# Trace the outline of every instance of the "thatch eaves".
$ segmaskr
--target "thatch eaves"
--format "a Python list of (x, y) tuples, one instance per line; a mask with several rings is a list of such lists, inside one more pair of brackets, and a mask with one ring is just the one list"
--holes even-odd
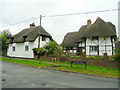
[(39, 32), (41, 36), (42, 35), (52, 38), (52, 37), (49, 33), (45, 31), (43, 27), (39, 26), (35, 26), (35, 27), (28, 28), (23, 30), (17, 34), (12, 37), (12, 38), (8, 40), (8, 43), (13, 43), (11, 42), (18, 43), (24, 42), (24, 39), (25, 37), (27, 42), (31, 42), (35, 40), (39, 34)]
[(76, 42), (75, 44), (77, 37), (78, 39), (77, 34), (79, 32), (69, 32), (71, 33), (67, 33), (65, 36), (63, 41), (61, 45), (64, 47), (72, 47), (76, 46)]

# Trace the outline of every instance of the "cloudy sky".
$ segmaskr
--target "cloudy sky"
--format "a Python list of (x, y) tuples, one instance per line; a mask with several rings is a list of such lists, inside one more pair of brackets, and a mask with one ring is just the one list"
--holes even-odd
[[(0, 30), (9, 29), (13, 35), (17, 33), (26, 28), (28, 28), (30, 23), (34, 22), (37, 25), (35, 26), (39, 25), (39, 18), (35, 19), (33, 18), (39, 17), (41, 13), (42, 16), (47, 16), (42, 18), (42, 24), (43, 28), (53, 36), (53, 39), (59, 43), (61, 43), (62, 42), (65, 35), (69, 32), (78, 31), (83, 24), (84, 26), (87, 22), (87, 19), (91, 19), (93, 24), (97, 18), (98, 17), (102, 18), (103, 20), (107, 22), (108, 21), (112, 22), (116, 27), (117, 33), (118, 31), (118, 11), (114, 11), (98, 13), (87, 14), (81, 14), (65, 16), (53, 17), (48, 17), (52, 15), (57, 15), (79, 13), (96, 11), (107, 10), (118, 9), (118, 4), (119, 0), (0, 0), (0, 13), (1, 11), (0, 18)], [(18, 23), (23, 21), (26, 21), (27, 22), (20, 23)], [(30, 20), (28, 21), (25, 20)]]

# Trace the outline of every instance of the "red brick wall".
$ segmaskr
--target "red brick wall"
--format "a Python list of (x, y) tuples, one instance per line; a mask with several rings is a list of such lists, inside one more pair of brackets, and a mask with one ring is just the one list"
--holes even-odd
[(119, 65), (120, 67), (120, 63), (110, 61), (106, 60), (96, 60), (84, 59), (85, 60), (81, 59), (70, 58), (69, 57), (67, 61), (69, 62), (72, 61), (84, 61), (88, 64), (86, 65), (91, 65), (100, 66), (112, 68), (120, 68)]
[[(112, 68), (120, 68), (120, 63), (110, 61), (106, 60), (94, 60), (88, 59), (84, 59), (80, 58), (82, 59), (78, 58), (80, 59), (74, 58), (66, 57), (68, 58), (65, 58), (66, 63), (67, 62), (76, 61), (83, 61), (87, 62), (87, 65), (91, 65), (100, 66)], [(48, 56), (44, 57), (46, 56), (42, 56), (39, 58), (47, 60), (52, 60), (52, 57), (46, 57)]]

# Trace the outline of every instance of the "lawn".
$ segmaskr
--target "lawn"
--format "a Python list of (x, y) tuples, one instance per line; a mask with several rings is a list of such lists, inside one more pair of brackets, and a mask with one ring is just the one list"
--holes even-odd
[(37, 60), (29, 60), (23, 59), (7, 58), (4, 57), (3, 56), (2, 61), (14, 63), (19, 64), (31, 66), (41, 68), (45, 68), (54, 69), (66, 71), (73, 72), (82, 73), (95, 75), (99, 76), (112, 77), (118, 78), (120, 73), (118, 69), (112, 68), (103, 67), (99, 66), (87, 65), (87, 69), (84, 68), (84, 65), (73, 64), (73, 67), (71, 67), (71, 64), (66, 62), (60, 62), (56, 61), (44, 60), (40, 59), (39, 61)]

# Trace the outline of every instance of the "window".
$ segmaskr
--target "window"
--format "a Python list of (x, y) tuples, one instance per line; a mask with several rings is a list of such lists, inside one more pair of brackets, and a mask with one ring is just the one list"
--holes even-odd
[(23, 36), (23, 41), (26, 42), (27, 41), (27, 37), (29, 36)]
[(98, 40), (98, 36), (94, 36), (93, 38), (92, 36), (92, 40)]
[(13, 46), (12, 49), (12, 51), (15, 51), (15, 46)]
[(90, 52), (98, 51), (98, 46), (90, 46)]
[(42, 36), (42, 41), (46, 41), (46, 37), (44, 36)]
[(29, 51), (29, 46), (25, 46), (25, 51)]

